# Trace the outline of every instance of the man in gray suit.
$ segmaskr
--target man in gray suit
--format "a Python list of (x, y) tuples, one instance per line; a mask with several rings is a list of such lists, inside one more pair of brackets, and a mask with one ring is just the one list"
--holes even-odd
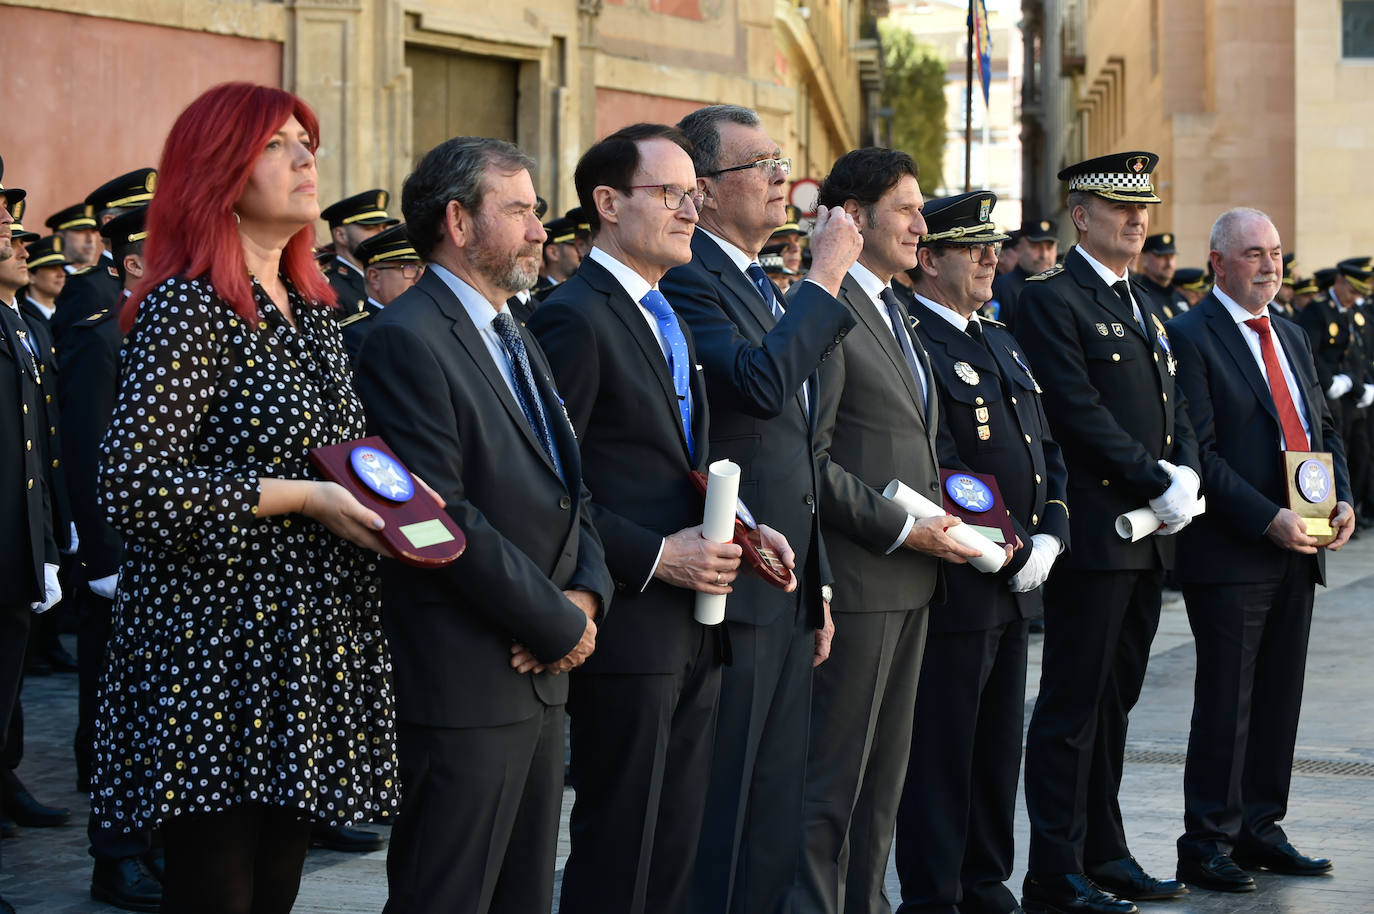
[(798, 912), (868, 912), (888, 909), (883, 883), (910, 745), (918, 677), (926, 637), (928, 609), (941, 578), (939, 559), (959, 563), (977, 553), (956, 543), (945, 531), (958, 520), (944, 516), (916, 521), (881, 493), (894, 477), (934, 501), (940, 500), (937, 454), (938, 403), (929, 361), (890, 285), (894, 273), (915, 267), (918, 241), (926, 230), (915, 162), (905, 152), (867, 147), (841, 156), (821, 186), (819, 204), (845, 207), (863, 235), (863, 250), (843, 281), (839, 297), (856, 318), (856, 328), (822, 369), (816, 449), (821, 471), (821, 524), (835, 580), (833, 612), (836, 633), (829, 661), (815, 670), (805, 809), (805, 850), (791, 909)]

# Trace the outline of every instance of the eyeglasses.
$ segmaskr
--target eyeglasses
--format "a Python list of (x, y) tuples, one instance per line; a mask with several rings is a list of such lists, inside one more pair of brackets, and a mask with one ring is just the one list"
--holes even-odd
[(718, 176), (725, 173), (758, 168), (770, 175), (779, 170), (785, 176), (790, 175), (793, 161), (788, 157), (762, 159), (730, 167), (719, 169), (705, 176), (710, 177)]
[(422, 263), (412, 263), (385, 265), (379, 265), (373, 264), (374, 268), (386, 270), (399, 270), (405, 279), (414, 280), (423, 272), (424, 266)]
[(1000, 256), (1003, 246), (999, 241), (994, 243), (983, 243), (964, 245), (968, 251), (971, 262), (975, 264), (980, 263), (984, 258), (987, 252), (991, 252), (994, 258)]
[(683, 188), (677, 185), (667, 184), (653, 184), (649, 185), (632, 185), (629, 189), (661, 189), (664, 205), (670, 211), (678, 211), (685, 201), (690, 198), (696, 210), (700, 211), (704, 201), (704, 194), (695, 188)]

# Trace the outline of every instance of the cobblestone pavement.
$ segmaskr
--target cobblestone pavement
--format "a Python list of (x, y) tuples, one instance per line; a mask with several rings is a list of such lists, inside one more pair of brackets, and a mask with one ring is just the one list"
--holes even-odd
[[(1259, 892), (1242, 897), (1197, 890), (1182, 900), (1141, 905), (1146, 914), (1339, 914), (1374, 911), (1374, 752), (1374, 668), (1368, 647), (1374, 638), (1374, 534), (1369, 534), (1329, 560), (1332, 588), (1318, 592), (1289, 816), (1283, 824), (1301, 850), (1334, 858), (1335, 870), (1325, 877), (1301, 878), (1258, 873)], [(4, 841), (0, 893), (23, 914), (93, 914), (118, 910), (92, 901), (88, 893), (90, 866), (85, 837), (86, 797), (74, 790), (70, 745), (75, 716), (76, 682), (74, 674), (28, 679), (24, 691), (28, 729), (25, 759), (18, 773), (40, 800), (72, 808), (73, 825), (54, 829), (23, 829), (18, 839)], [(1142, 697), (1133, 716), (1121, 801), (1133, 851), (1146, 869), (1158, 875), (1171, 874), (1175, 863), (1174, 842), (1182, 823), (1182, 767), (1190, 715), (1194, 654), (1182, 600), (1169, 592)], [(305, 914), (379, 913), (385, 900), (385, 851), (360, 855), (315, 850), (309, 857), (296, 911)], [(1028, 828), (1022, 805), (1018, 819), (1018, 869), (1010, 883), (1018, 889), (1023, 875)], [(1028, 711), (1038, 685), (1039, 637), (1034, 637), (1028, 683)], [(567, 852), (566, 813), (573, 797), (567, 793), (559, 866)], [(889, 866), (889, 897), (900, 898), (895, 875)]]

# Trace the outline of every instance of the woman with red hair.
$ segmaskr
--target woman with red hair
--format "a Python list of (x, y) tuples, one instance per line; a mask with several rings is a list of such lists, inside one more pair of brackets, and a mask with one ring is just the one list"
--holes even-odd
[(126, 341), (119, 396), (105, 443), (100, 495), (125, 544), (98, 720), (93, 815), (110, 828), (162, 827), (166, 849), (163, 910), (169, 914), (274, 914), (292, 909), (313, 819), (333, 825), (388, 816), (395, 811), (393, 702), (389, 660), (380, 621), (374, 552), (382, 551), (379, 517), (334, 483), (318, 481), (307, 460), (308, 449), (365, 435), (365, 421), (330, 306), (334, 297), (311, 257), (315, 219), (317, 120), (304, 102), (283, 90), (234, 82), (209, 89), (180, 115), (164, 146), (157, 193), (148, 210), (144, 278), (122, 316)]

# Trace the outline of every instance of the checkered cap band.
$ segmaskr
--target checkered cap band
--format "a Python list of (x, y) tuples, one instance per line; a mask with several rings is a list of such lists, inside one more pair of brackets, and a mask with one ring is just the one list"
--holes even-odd
[(1069, 191), (1108, 192), (1135, 191), (1135, 192), (1154, 193), (1150, 175), (1145, 173), (1136, 174), (1121, 172), (1110, 172), (1108, 173), (1091, 173), (1073, 176), (1069, 181)]

